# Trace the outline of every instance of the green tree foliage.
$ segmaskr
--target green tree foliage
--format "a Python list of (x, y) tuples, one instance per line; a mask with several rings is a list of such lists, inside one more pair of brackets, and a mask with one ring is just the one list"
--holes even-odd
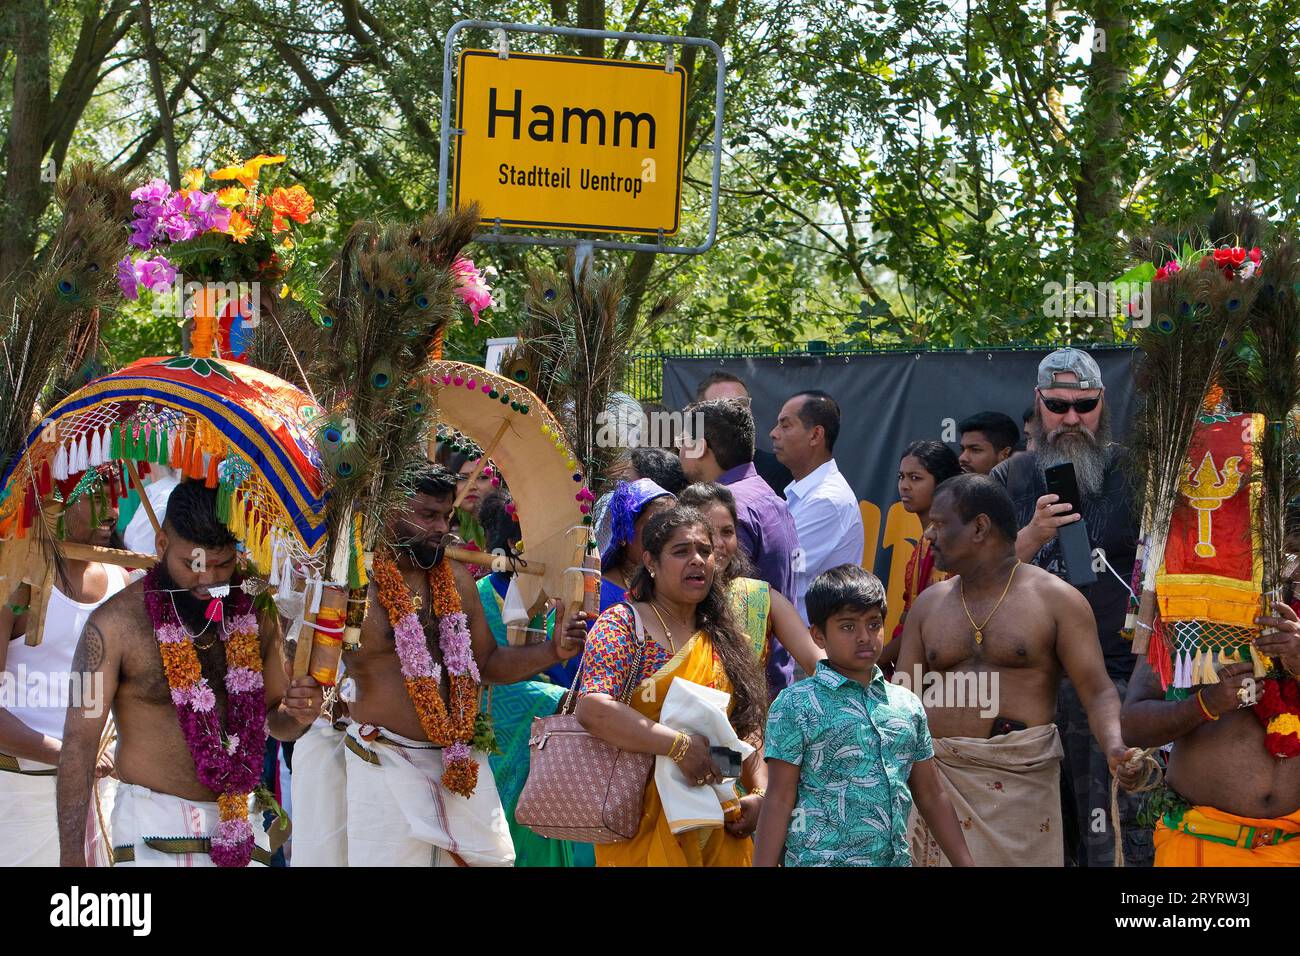
[[(419, 212), (435, 204), (444, 35), (461, 16), (709, 37), (723, 45), (728, 61), (719, 245), (698, 258), (627, 254), (632, 309), (669, 291), (685, 297), (677, 321), (659, 331), (660, 344), (767, 346), (806, 340), (954, 344), (1112, 338), (1117, 328), (1111, 316), (1053, 316), (1045, 284), (1112, 280), (1127, 269), (1124, 239), (1151, 221), (1199, 217), (1225, 192), (1286, 220), (1300, 209), (1300, 174), (1292, 158), (1300, 132), (1300, 20), (1289, 0), (1230, 5), (1146, 0), (1083, 0), (1067, 11), (1060, 2), (783, 0), (564, 0), (482, 3), (470, 10), (425, 0), (240, 0), (202, 7), (170, 0), (14, 0), (0, 7), (0, 164), (0, 271), (21, 268), (40, 252), (51, 212), (49, 170), (86, 157), (157, 176), (259, 152), (286, 152), (290, 174), (317, 196), (322, 240), (312, 253), (323, 263), (356, 217)], [(690, 76), (684, 237), (702, 236), (708, 213), (713, 70), (711, 57), (677, 51)], [(477, 261), (497, 266), (501, 306), (477, 328), (465, 322), (448, 344), (456, 354), (477, 355), (487, 337), (511, 334), (522, 303), (521, 266), (553, 254), (507, 246), (478, 246)], [(176, 341), (175, 323), (134, 312), (110, 327), (118, 359)], [(659, 60), (661, 49), (624, 43), (514, 36), (513, 48)], [(493, 38), (479, 32), (467, 41), (485, 47)]]

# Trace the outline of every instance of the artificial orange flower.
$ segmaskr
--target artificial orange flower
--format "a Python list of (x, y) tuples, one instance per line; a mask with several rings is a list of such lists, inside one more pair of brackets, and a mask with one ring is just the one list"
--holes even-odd
[(181, 178), (181, 188), (186, 191), (202, 189), (205, 181), (205, 175), (202, 169), (196, 168), (190, 168)]
[(289, 228), (287, 220), (278, 213), (273, 213), (272, 224), (272, 233), (280, 233), (285, 231)]
[(262, 166), (282, 163), (286, 160), (284, 155), (277, 155), (273, 156), (261, 154), (237, 166), (228, 166), (214, 172), (209, 177), (214, 180), (237, 180), (246, 188), (252, 188), (257, 181)]
[(301, 184), (289, 188), (279, 187), (272, 191), (267, 201), (268, 205), (276, 212), (300, 224), (305, 224), (314, 210), (314, 200)]
[(250, 221), (238, 211), (232, 211), (228, 227), (226, 231), (237, 243), (244, 243), (253, 234), (253, 227)]

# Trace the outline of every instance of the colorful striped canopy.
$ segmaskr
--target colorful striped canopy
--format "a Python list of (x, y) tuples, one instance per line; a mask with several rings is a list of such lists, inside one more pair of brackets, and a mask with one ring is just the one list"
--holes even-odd
[(0, 531), (26, 506), (30, 508), (58, 481), (110, 461), (140, 461), (177, 466), (189, 477), (206, 478), (210, 487), (220, 487), (222, 516), (263, 569), (285, 552), (300, 558), (313, 558), (324, 536), (324, 495), (319, 456), (310, 424), (320, 410), (302, 390), (264, 371), (239, 362), (188, 357), (148, 357), (92, 382), (54, 407), (26, 439), (20, 455), (3, 476), (4, 501), (0, 502)]

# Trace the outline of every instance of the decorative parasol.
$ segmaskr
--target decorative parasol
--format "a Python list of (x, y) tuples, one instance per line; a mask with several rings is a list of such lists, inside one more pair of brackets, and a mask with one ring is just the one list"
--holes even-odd
[[(219, 490), (219, 516), (244, 544), (253, 565), (275, 585), (288, 562), (315, 563), (324, 534), (324, 497), (318, 455), (310, 426), (319, 409), (307, 395), (275, 376), (245, 364), (184, 356), (145, 358), (91, 383), (55, 406), (27, 437), (18, 456), (0, 477), (0, 578), (30, 579), (33, 538), (49, 532), (41, 518), (56, 483), (62, 486), (90, 468), (116, 464), (117, 480), (110, 482), (121, 497), (132, 484), (141, 492), (138, 463), (168, 465)], [(142, 493), (142, 507), (158, 523)]]
[[(510, 485), (520, 523), (522, 558), (517, 567), (517, 585), (526, 608), (537, 614), (546, 599), (563, 599), (569, 607), (582, 602), (585, 578), (589, 578), (588, 588), (599, 588), (598, 561), (584, 568), (584, 559), (592, 552), (591, 519), (592, 494), (559, 422), (531, 390), (519, 383), (466, 363), (443, 361), (435, 363), (430, 382), (438, 421), (472, 439), (483, 451), (466, 486), (471, 485), (479, 469), (491, 458)], [(448, 556), (471, 563), (484, 563), (482, 552), (448, 550)], [(510, 563), (507, 558), (497, 557), (493, 565)]]

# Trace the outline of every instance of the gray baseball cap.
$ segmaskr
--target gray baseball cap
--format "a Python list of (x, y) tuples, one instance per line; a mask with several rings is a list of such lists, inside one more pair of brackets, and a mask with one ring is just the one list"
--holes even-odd
[[(1104, 388), (1099, 367), (1095, 360), (1087, 353), (1075, 348), (1063, 348), (1048, 354), (1040, 363), (1038, 368), (1037, 385), (1039, 389), (1062, 388), (1085, 390)], [(1067, 372), (1073, 373), (1079, 381), (1057, 381), (1058, 374)]]

